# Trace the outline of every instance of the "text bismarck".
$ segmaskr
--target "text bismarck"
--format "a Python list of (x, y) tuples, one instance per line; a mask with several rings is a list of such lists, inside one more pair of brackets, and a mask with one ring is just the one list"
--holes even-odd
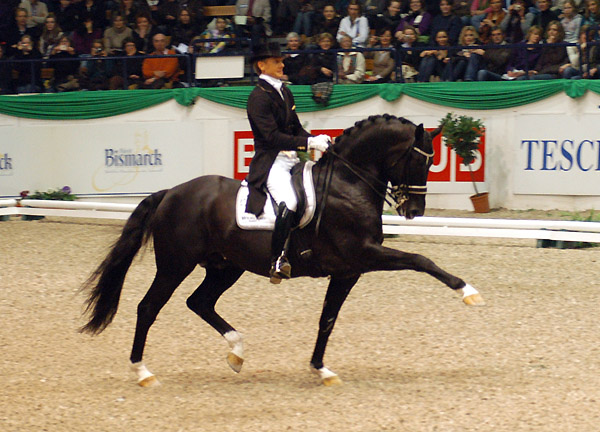
[(134, 170), (153, 171), (161, 171), (163, 166), (163, 156), (158, 149), (150, 150), (143, 152), (135, 152), (129, 149), (114, 149), (110, 148), (104, 150), (104, 165), (107, 172), (121, 172)]

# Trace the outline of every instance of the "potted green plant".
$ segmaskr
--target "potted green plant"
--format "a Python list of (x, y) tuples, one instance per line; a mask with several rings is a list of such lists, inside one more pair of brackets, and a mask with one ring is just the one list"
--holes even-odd
[[(51, 189), (44, 192), (36, 191), (32, 194), (27, 190), (20, 192), (21, 199), (44, 200), (54, 200), (73, 201), (78, 198), (72, 193), (70, 186), (65, 186), (61, 188)], [(33, 215), (22, 215), (22, 220), (36, 220), (43, 219), (45, 216)]]
[(449, 112), (440, 122), (442, 129), (442, 133), (445, 138), (445, 142), (448, 147), (454, 150), (457, 155), (462, 158), (462, 163), (468, 167), (475, 192), (475, 195), (470, 197), (476, 213), (485, 213), (489, 212), (488, 192), (479, 192), (474, 177), (471, 165), (476, 157), (476, 153), (479, 149), (480, 139), (485, 130), (483, 123), (480, 119), (475, 119), (469, 116), (459, 116)]

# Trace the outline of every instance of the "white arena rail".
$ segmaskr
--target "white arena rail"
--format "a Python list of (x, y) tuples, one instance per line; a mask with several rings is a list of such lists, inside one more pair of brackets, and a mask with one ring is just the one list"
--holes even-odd
[[(534, 239), (561, 241), (578, 241), (600, 243), (600, 223), (596, 222), (567, 221), (464, 218), (420, 217), (409, 221), (399, 216), (383, 215), (382, 220), (384, 234), (451, 236)], [(15, 199), (1, 199), (0, 204), (0, 216), (7, 215), (24, 215), (93, 218), (126, 220), (137, 205), (97, 202), (62, 201), (46, 200), (21, 200), (19, 208)]]

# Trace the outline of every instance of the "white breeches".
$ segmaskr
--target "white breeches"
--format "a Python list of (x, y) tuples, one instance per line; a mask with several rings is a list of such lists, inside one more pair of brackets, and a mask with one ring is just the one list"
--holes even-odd
[(292, 186), (291, 179), (291, 170), (294, 165), (299, 162), (296, 152), (283, 151), (278, 154), (270, 170), (267, 182), (267, 188), (277, 203), (285, 202), (287, 208), (291, 211), (296, 211), (297, 207), (297, 199)]

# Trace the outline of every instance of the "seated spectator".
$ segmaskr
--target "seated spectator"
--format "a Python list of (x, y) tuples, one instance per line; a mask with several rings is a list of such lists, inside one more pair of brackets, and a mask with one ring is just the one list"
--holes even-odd
[(378, 33), (384, 29), (389, 29), (393, 34), (400, 23), (402, 17), (400, 12), (401, 10), (401, 0), (390, 0), (388, 5), (385, 11), (381, 13), (376, 15), (373, 19), (369, 21), (369, 25), (370, 29), (375, 29), (377, 33)]
[(570, 59), (570, 66), (567, 67), (563, 73), (563, 77), (566, 79), (580, 79), (584, 78), (589, 79), (598, 79), (598, 66), (599, 60), (598, 55), (600, 51), (597, 44), (592, 46), (588, 45), (588, 40), (593, 41), (595, 31), (586, 25), (583, 25), (580, 30), (578, 40), (581, 56), (574, 59)]
[(440, 30), (446, 30), (449, 36), (450, 45), (456, 45), (458, 41), (463, 24), (461, 19), (453, 13), (451, 0), (440, 0), (439, 4), (440, 14), (433, 17), (431, 24), (431, 33), (435, 34)]
[(60, 0), (59, 6), (55, 12), (57, 21), (58, 24), (65, 34), (69, 35), (78, 27), (79, 23), (79, 11), (78, 7), (69, 0)]
[(29, 35), (34, 42), (39, 38), (40, 33), (36, 27), (27, 27), (27, 22), (29, 18), (29, 14), (27, 10), (19, 7), (20, 8), (15, 9), (14, 20), (12, 24), (9, 28), (4, 38), (8, 47), (7, 54), (10, 56), (18, 54), (18, 44), (24, 35)]
[[(464, 80), (466, 71), (471, 55), (477, 48), (464, 48), (457, 51), (454, 51), (450, 60), (447, 78), (451, 81), (460, 81)], [(477, 32), (473, 26), (465, 26), (461, 31), (459, 38), (458, 45), (465, 47), (479, 45), (478, 35)]]
[(452, 0), (452, 10), (454, 15), (458, 16), (461, 20), (463, 26), (467, 25), (471, 25), (471, 10), (472, 0)]
[(399, 55), (402, 63), (402, 78), (403, 82), (415, 82), (419, 70), (421, 58), (421, 51), (412, 48), (423, 46), (425, 45), (418, 41), (418, 32), (413, 26), (408, 25), (404, 28), (403, 35), (403, 41), (396, 47), (400, 49)]
[(410, 0), (409, 5), (410, 12), (405, 17), (401, 19), (400, 23), (396, 30), (395, 36), (397, 40), (402, 40), (402, 32), (406, 25), (410, 25), (417, 29), (420, 36), (429, 36), (432, 17), (424, 8), (421, 0)]
[(135, 24), (135, 18), (142, 10), (134, 0), (117, 0), (116, 4), (111, 13), (112, 17), (119, 15), (123, 17), (127, 26), (132, 28)]
[(516, 48), (513, 53), (507, 69), (507, 74), (502, 78), (510, 80), (528, 76), (527, 72), (535, 66), (541, 54), (541, 40), (542, 32), (541, 27), (535, 25), (530, 27), (525, 39), (526, 48)]
[(272, 31), (270, 26), (271, 18), (271, 8), (268, 0), (237, 0), (236, 5), (236, 16), (246, 16), (246, 23), (237, 25), (238, 36), (243, 37), (250, 37), (252, 47), (258, 47), (268, 37), (272, 36)]
[(5, 55), (5, 50), (4, 45), (0, 44), (0, 95), (12, 94), (12, 72), (13, 68), (11, 63)]
[(294, 32), (290, 32), (286, 37), (287, 43), (286, 52), (284, 56), (284, 68), (282, 80), (287, 81), (292, 84), (311, 84), (316, 75), (315, 71), (310, 65), (310, 59), (308, 55), (303, 52), (300, 36)]
[[(362, 53), (354, 51), (352, 52), (339, 52), (337, 56), (337, 62), (338, 84), (358, 84), (362, 83), (365, 73), (365, 59)], [(352, 38), (349, 36), (342, 36), (340, 43), (340, 48), (345, 49), (349, 49), (353, 48), (352, 43)]]
[(500, 25), (505, 35), (505, 39), (510, 43), (517, 43), (522, 41), (530, 28), (534, 19), (534, 14), (528, 11), (528, 5), (527, 0), (514, 0), (509, 7), (508, 11)]
[(48, 14), (47, 5), (43, 2), (39, 0), (22, 0), (19, 6), (27, 10), (28, 14), (28, 19), (27, 26), (31, 28), (41, 26), (44, 22)]
[[(563, 12), (561, 22), (565, 32), (565, 36), (564, 41), (571, 43), (578, 43), (580, 29), (584, 18), (578, 14), (574, 0), (565, 0), (563, 4)], [(571, 64), (579, 63), (579, 49), (575, 46), (568, 46), (567, 50)]]
[(106, 29), (103, 36), (104, 41), (103, 43), (106, 54), (110, 56), (113, 56), (122, 54), (123, 50), (122, 44), (124, 39), (132, 37), (132, 29), (126, 26), (126, 22), (124, 17), (118, 14), (113, 16), (112, 22), (112, 26)]
[[(17, 93), (40, 93), (42, 90), (42, 84), (40, 75), (41, 65), (38, 61), (32, 64), (29, 62), (13, 62), (13, 68), (17, 75), (14, 85)], [(17, 44), (16, 53), (13, 57), (14, 60), (20, 60), (41, 59), (42, 57), (38, 49), (35, 47), (33, 38), (29, 35), (25, 34)]]
[(584, 19), (583, 23), (590, 26), (600, 26), (600, 0), (587, 0), (584, 13)]
[(311, 0), (299, 0), (300, 6), (295, 18), (293, 25), (293, 32), (309, 37), (312, 35), (312, 21), (315, 11)]
[[(211, 30), (209, 29), (205, 30), (201, 35), (201, 39), (230, 39), (232, 36), (229, 26), (229, 21), (224, 17), (217, 17), (215, 20), (215, 28)], [(201, 51), (213, 54), (223, 51), (227, 46), (227, 42), (223, 41), (221, 42), (213, 41), (211, 42), (205, 42), (199, 45), (201, 47)]]
[[(383, 83), (391, 81), (395, 68), (395, 61), (393, 55), (390, 51), (370, 51), (364, 53), (365, 58), (373, 58), (373, 69), (371, 74), (366, 76), (364, 81), (370, 83)], [(371, 38), (368, 47), (373, 48), (377, 47), (384, 48), (392, 48), (392, 30), (388, 28), (384, 28), (378, 35)]]
[[(478, 81), (498, 81), (502, 80), (502, 76), (507, 72), (508, 64), (511, 57), (511, 49), (507, 48), (481, 48), (473, 51), (469, 63), (465, 77), (465, 81), (471, 81), (476, 79)], [(504, 35), (501, 28), (497, 26), (492, 29), (490, 44), (497, 45), (505, 45)]]
[(311, 63), (316, 71), (316, 75), (313, 83), (329, 82), (333, 82), (337, 68), (336, 63), (336, 54), (332, 49), (335, 39), (330, 33), (322, 33), (318, 39), (318, 45), (322, 51), (313, 55)]
[[(50, 56), (50, 60), (48, 64), (54, 69), (54, 81), (53, 85), (56, 91), (61, 92), (79, 90), (79, 83), (77, 77), (79, 69), (79, 61), (68, 61), (64, 59), (75, 59), (78, 57), (75, 50), (72, 46), (70, 37), (64, 36), (60, 38), (58, 45), (54, 47)], [(90, 50), (86, 54), (92, 51), (90, 45)], [(53, 60), (62, 60), (60, 61), (51, 61)]]
[(491, 28), (500, 25), (504, 19), (506, 15), (506, 11), (502, 7), (502, 0), (490, 0), (490, 5), (491, 11), (488, 13), (480, 24), (478, 29), (479, 33), (479, 38), (482, 43), (488, 43), (490, 39)]
[(340, 18), (337, 13), (333, 4), (329, 3), (323, 7), (322, 13), (315, 14), (312, 25), (312, 29), (313, 35), (312, 42), (316, 49), (318, 47), (318, 39), (324, 32), (333, 35), (337, 33), (340, 23)]
[(445, 80), (449, 80), (449, 70), (448, 65), (450, 61), (451, 54), (447, 31), (441, 30), (436, 33), (432, 47), (432, 49), (421, 51), (420, 55), (421, 59), (417, 81), (422, 82)]
[(173, 27), (171, 35), (171, 45), (176, 48), (181, 44), (189, 46), (194, 36), (198, 36), (202, 33), (201, 29), (197, 25), (192, 15), (188, 9), (182, 8), (179, 13), (177, 24)]
[(136, 44), (137, 50), (142, 53), (148, 53), (153, 50), (152, 39), (157, 30), (153, 26), (151, 22), (151, 18), (147, 15), (141, 14), (136, 17), (136, 24), (133, 30), (133, 39)]
[(180, 7), (177, 0), (164, 0), (159, 3), (157, 16), (158, 30), (165, 34), (171, 34), (173, 27), (176, 25)]
[(106, 17), (106, 9), (103, 0), (81, 0), (78, 4), (78, 14), (80, 17), (87, 16), (91, 16), (95, 26), (101, 29), (105, 28), (107, 24)]
[[(543, 46), (540, 55), (534, 68), (530, 70), (528, 75), (529, 79), (540, 80), (555, 79), (561, 77), (565, 69), (570, 66), (567, 52), (565, 46)], [(564, 38), (564, 30), (559, 21), (553, 21), (548, 24), (546, 35), (546, 40), (544, 45), (563, 42)], [(517, 78), (525, 80), (526, 76)]]
[(470, 8), (471, 20), (470, 25), (471, 25), (478, 29), (482, 21), (484, 20), (488, 13), (492, 11), (489, 0), (473, 0)]
[(108, 83), (109, 73), (107, 69), (107, 63), (102, 58), (107, 56), (107, 51), (104, 46), (104, 42), (102, 39), (98, 39), (93, 42), (90, 54), (90, 59), (86, 61), (86, 65), (81, 67), (79, 73), (79, 83), (81, 88), (94, 91), (97, 90), (108, 90)]
[[(170, 88), (177, 85), (179, 78), (179, 62), (177, 58), (173, 57), (169, 58), (146, 58), (143, 62), (142, 68), (144, 81), (142, 87), (149, 89), (158, 89), (166, 87)], [(173, 55), (175, 52), (166, 48), (167, 39), (165, 35), (161, 33), (156, 33), (153, 38), (154, 51), (152, 53), (153, 56), (162, 55)]]
[(54, 46), (58, 43), (59, 39), (64, 35), (61, 29), (58, 25), (54, 13), (49, 13), (46, 18), (42, 33), (38, 43), (39, 50), (43, 57), (48, 58)]
[[(559, 20), (558, 13), (551, 9), (552, 5), (551, 0), (537, 0), (537, 6), (539, 13), (534, 16), (533, 25), (537, 25), (541, 27), (543, 32), (545, 33), (547, 29), (548, 24), (552, 21)], [(589, 0), (594, 1), (596, 0)]]
[(347, 9), (348, 15), (341, 20), (337, 33), (336, 38), (339, 44), (344, 36), (349, 36), (352, 41), (352, 46), (357, 47), (365, 47), (369, 37), (369, 27), (367, 18), (362, 15), (362, 7), (359, 0), (350, 0)]
[(102, 29), (96, 26), (95, 22), (91, 14), (86, 14), (82, 16), (82, 23), (78, 25), (78, 26), (72, 35), (72, 40), (73, 46), (77, 55), (87, 55), (91, 50), (92, 44), (94, 40), (102, 38), (103, 34)]
[(202, 0), (188, 0), (180, 4), (188, 10), (195, 26), (202, 30), (206, 29), (207, 19), (204, 15), (204, 5)]
[(123, 41), (123, 45), (126, 58), (120, 59), (116, 62), (109, 80), (109, 89), (114, 90), (127, 88), (132, 89), (137, 89), (143, 84), (143, 74), (142, 69), (143, 59), (138, 51), (135, 43), (131, 37)]

